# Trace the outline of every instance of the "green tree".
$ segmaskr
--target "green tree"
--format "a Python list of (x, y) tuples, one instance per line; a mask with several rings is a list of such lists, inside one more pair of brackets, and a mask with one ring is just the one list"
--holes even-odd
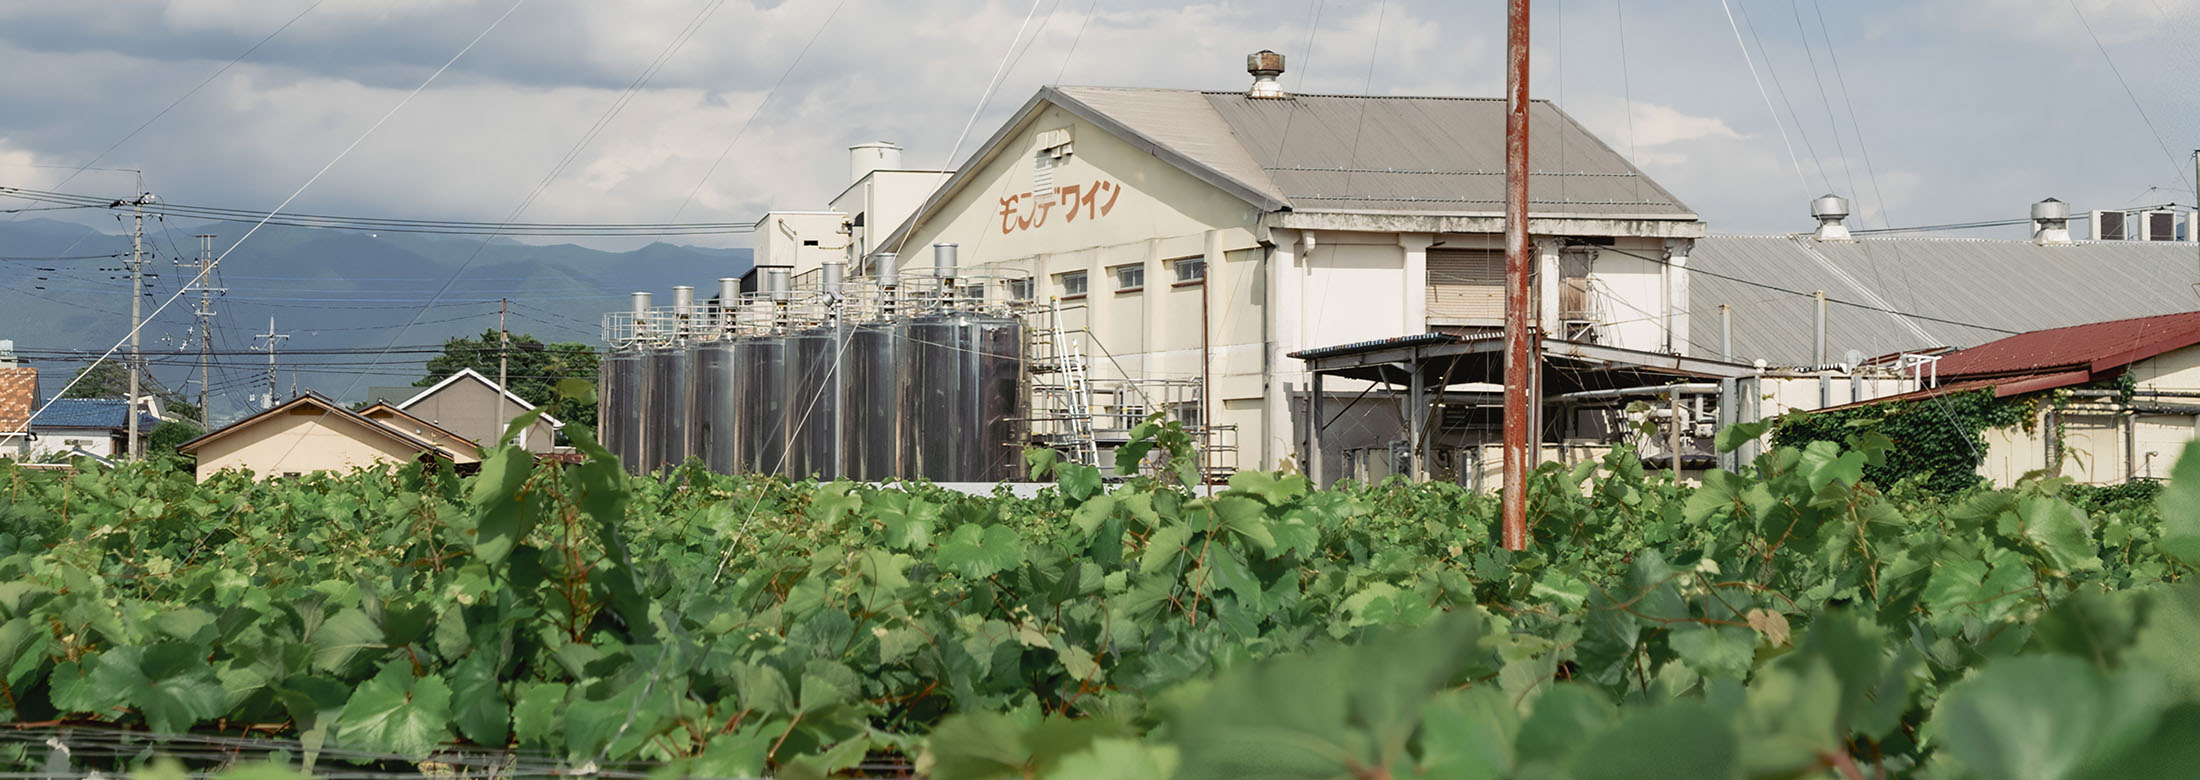
[(61, 396), (67, 398), (120, 398), (128, 395), (128, 371), (119, 360), (102, 360), (78, 371), (73, 383)]
[[(580, 343), (544, 343), (528, 334), (516, 333), (509, 338), (507, 374), (510, 391), (532, 404), (548, 406), (548, 413), (561, 421), (595, 427), (596, 406), (559, 397), (554, 390), (561, 379), (578, 379), (593, 384), (597, 379), (598, 355), (591, 346)], [(462, 369), (470, 368), (493, 381), (497, 378), (501, 343), (498, 331), (486, 330), (478, 337), (448, 339), (442, 353), (430, 359), (426, 365), (427, 375), (414, 383), (417, 388), (431, 386)]]

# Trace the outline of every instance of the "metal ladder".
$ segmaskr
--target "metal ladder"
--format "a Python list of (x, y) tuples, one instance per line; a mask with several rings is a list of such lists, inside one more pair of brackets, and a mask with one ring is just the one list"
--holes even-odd
[(1059, 403), (1063, 414), (1059, 421), (1064, 429), (1058, 435), (1056, 443), (1068, 450), (1072, 460), (1085, 465), (1099, 466), (1099, 458), (1093, 425), (1091, 387), (1085, 354), (1063, 328), (1060, 303), (1057, 298), (1051, 302), (1047, 327), (1038, 335), (1043, 341), (1045, 355), (1034, 355), (1050, 365), (1051, 372), (1063, 378), (1059, 386), (1048, 386), (1042, 389), (1060, 394)]

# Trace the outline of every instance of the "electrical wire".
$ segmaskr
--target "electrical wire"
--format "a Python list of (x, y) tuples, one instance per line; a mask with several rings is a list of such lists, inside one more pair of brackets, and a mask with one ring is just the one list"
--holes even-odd
[(1727, 0), (1720, 0), (1738, 45), (1744, 55), (1745, 61), (1759, 92), (1775, 122), (1776, 127), (1787, 150), (1804, 197), (1809, 197), (1810, 186), (1800, 166), (1800, 162), (1777, 111), (1772, 104), (1770, 95), (1757, 71), (1754, 62)]

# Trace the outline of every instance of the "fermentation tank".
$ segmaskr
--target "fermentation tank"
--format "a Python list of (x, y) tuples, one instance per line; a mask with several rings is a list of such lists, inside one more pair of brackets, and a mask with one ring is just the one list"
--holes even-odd
[(645, 471), (679, 466), (687, 459), (689, 438), (688, 430), (693, 394), (693, 356), (684, 345), (674, 345), (651, 352), (652, 372), (650, 414), (652, 421), (648, 427), (650, 459)]
[(963, 313), (919, 317), (907, 323), (915, 399), (908, 438), (913, 447), (907, 473), (934, 481), (995, 481), (1013, 478), (1017, 455), (1017, 422), (1022, 375), (1020, 323), (1014, 319)]
[(647, 472), (648, 426), (651, 419), (648, 408), (651, 395), (652, 364), (646, 351), (629, 349), (615, 353), (611, 360), (614, 391), (608, 423), (617, 446), (612, 449), (630, 473), (641, 474)]
[(612, 420), (613, 410), (618, 408), (614, 399), (617, 391), (616, 376), (616, 355), (606, 354), (598, 362), (598, 374), (596, 382), (597, 417), (596, 435), (597, 443), (613, 453), (619, 450), (615, 440), (615, 426)]
[(824, 480), (840, 477), (838, 458), (840, 442), (841, 382), (839, 328), (824, 327), (789, 335), (787, 339), (792, 360), (788, 365), (788, 391), (786, 395), (789, 437), (788, 468), (785, 473), (797, 478), (814, 476)]
[(720, 340), (695, 346), (694, 403), (691, 424), (691, 453), (702, 459), (712, 471), (725, 474), (741, 473), (746, 464), (739, 432), (744, 398), (742, 380), (738, 365), (738, 350), (733, 341)]
[(912, 400), (909, 344), (904, 323), (881, 322), (858, 325), (851, 330), (843, 364), (846, 375), (846, 413), (842, 435), (844, 463), (851, 478), (868, 481), (907, 476), (905, 469), (911, 447), (909, 422)]
[(789, 350), (785, 336), (764, 335), (739, 339), (736, 343), (735, 363), (742, 380), (741, 411), (737, 434), (741, 438), (746, 470), (755, 473), (788, 473), (788, 432)]

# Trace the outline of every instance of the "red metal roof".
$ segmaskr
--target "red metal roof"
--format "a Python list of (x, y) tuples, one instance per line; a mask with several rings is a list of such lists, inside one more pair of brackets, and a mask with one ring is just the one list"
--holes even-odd
[(2083, 371), (2096, 375), (2200, 342), (2200, 311), (2111, 321), (2028, 332), (1947, 354), (1938, 362), (1937, 372), (1943, 379)]

